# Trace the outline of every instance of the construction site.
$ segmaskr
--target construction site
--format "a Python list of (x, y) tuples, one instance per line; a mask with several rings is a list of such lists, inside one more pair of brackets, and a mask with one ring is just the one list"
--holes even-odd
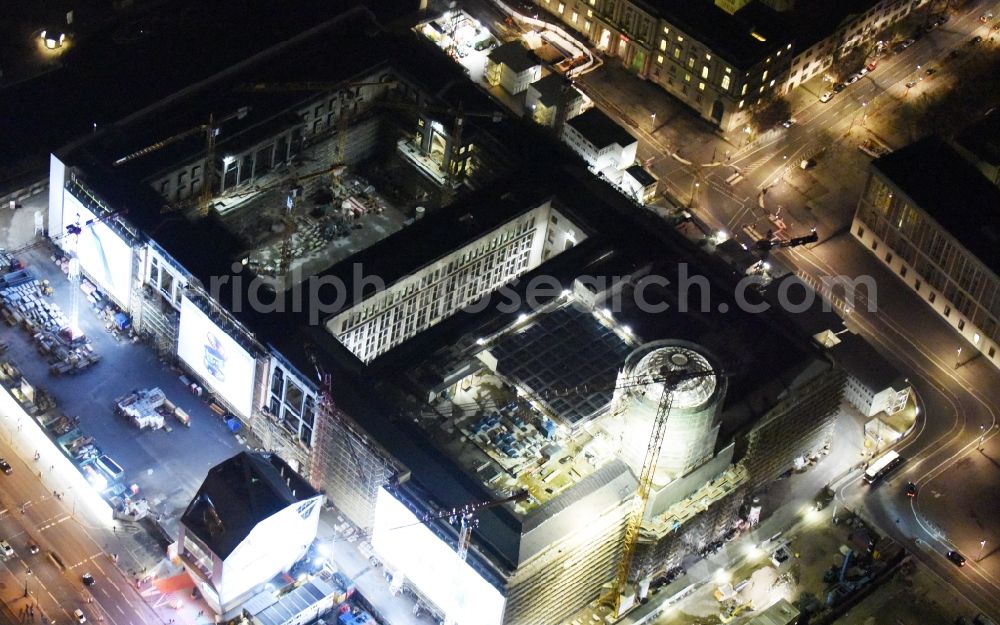
[[(240, 430), (305, 477), (344, 521), (369, 540), (392, 592), (412, 595), (420, 608), (443, 622), (482, 625), (558, 623), (597, 600), (623, 613), (644, 599), (652, 580), (675, 569), (681, 559), (751, 525), (753, 489), (826, 448), (844, 382), (838, 368), (807, 338), (790, 334), (776, 314), (752, 315), (736, 306), (731, 273), (667, 226), (606, 186), (542, 129), (497, 113), (500, 107), (429, 41), (385, 33), (358, 14), (323, 35), (305, 39), (195, 92), (53, 154), (50, 176), (48, 231), (75, 230), (75, 247), (54, 240), (93, 285), (219, 415), (232, 433)], [(140, 428), (184, 422), (155, 383), (120, 398), (118, 410)], [(703, 272), (711, 309), (683, 313), (682, 294), (670, 288), (691, 265)], [(342, 284), (347, 296), (328, 307), (327, 291), (313, 291), (302, 309), (293, 306), (297, 283)], [(303, 76), (303, 58), (327, 58), (331, 39), (354, 52)], [(365, 288), (367, 277), (378, 277), (385, 289)], [(546, 296), (534, 291), (537, 278), (547, 280)], [(251, 306), (263, 284), (266, 306)]]

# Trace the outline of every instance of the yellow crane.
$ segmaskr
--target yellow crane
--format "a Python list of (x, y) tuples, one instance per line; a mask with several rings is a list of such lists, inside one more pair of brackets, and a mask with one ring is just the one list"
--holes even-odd
[[(200, 193), (197, 197), (198, 212), (200, 217), (207, 216), (215, 188), (215, 179), (216, 175), (215, 160), (216, 139), (223, 124), (236, 119), (242, 119), (250, 112), (250, 107), (245, 106), (216, 120), (214, 113), (209, 115), (207, 123), (198, 125), (146, 146), (136, 151), (114, 160), (114, 166), (120, 166), (132, 161), (138, 159), (192, 136), (203, 133), (205, 140), (205, 152), (203, 168), (203, 179)], [(187, 208), (192, 202), (188, 202), (166, 207), (163, 212), (170, 212)]]

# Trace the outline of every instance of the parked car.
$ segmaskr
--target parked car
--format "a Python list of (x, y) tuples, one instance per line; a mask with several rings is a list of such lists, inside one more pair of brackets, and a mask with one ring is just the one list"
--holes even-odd
[(29, 543), (28, 546), (28, 550), (31, 555), (34, 555), (39, 553), (40, 549), (37, 545), (33, 543)]
[(862, 75), (858, 73), (854, 73), (847, 77), (845, 81), (848, 86), (856, 82), (862, 78)]
[(915, 43), (915, 39), (909, 38), (897, 44), (896, 47), (897, 51), (901, 51), (906, 49)]
[(924, 71), (926, 76), (931, 76), (937, 72), (936, 68), (928, 68)]
[(796, 122), (795, 118), (789, 118), (781, 122), (781, 125), (785, 128), (789, 128), (795, 124)]
[(966, 562), (966, 558), (961, 554), (955, 550), (951, 550), (947, 552), (946, 557), (955, 564), (960, 567), (964, 566)]
[(833, 98), (834, 94), (833, 92), (827, 91), (820, 95), (819, 100), (820, 102), (824, 103), (828, 102)]
[(971, 46), (978, 45), (983, 40), (982, 36), (976, 36), (969, 41), (969, 45), (973, 45)]
[(906, 88), (909, 89), (915, 86), (918, 82), (919, 81), (913, 80), (915, 81), (910, 81), (905, 84)]
[(985, 24), (994, 17), (992, 12), (988, 12), (980, 16), (979, 21), (984, 24)]
[(2, 470), (4, 474), (8, 475), (12, 474), (12, 468), (10, 464), (4, 459), (0, 458), (0, 470)]
[(913, 482), (908, 482), (905, 491), (908, 497), (916, 497), (918, 490), (916, 484)]
[(959, 57), (961, 53), (958, 49), (954, 49), (949, 53), (948, 58), (949, 59), (955, 59)]
[(843, 83), (835, 83), (832, 88), (833, 92), (835, 93), (839, 93), (845, 89), (846, 89), (846, 85)]
[(78, 624), (83, 624), (87, 622), (87, 618), (80, 608), (74, 610), (73, 615), (74, 618)]
[(801, 160), (800, 164), (800, 168), (804, 170), (810, 169), (816, 166), (816, 160), (811, 158), (809, 159), (805, 159)]
[(8, 558), (13, 557), (15, 553), (8, 541), (4, 540), (0, 542), (0, 552), (3, 556)]

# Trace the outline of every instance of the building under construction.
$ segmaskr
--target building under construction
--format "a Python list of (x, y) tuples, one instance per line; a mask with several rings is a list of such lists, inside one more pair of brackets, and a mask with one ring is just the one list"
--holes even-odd
[[(82, 263), (82, 270), (98, 287), (118, 293), (117, 302), (156, 347), (176, 361), (269, 450), (305, 476), (353, 524), (371, 531), (373, 548), (394, 576), (444, 621), (479, 625), (550, 625), (612, 590), (625, 608), (646, 580), (736, 526), (740, 506), (754, 489), (828, 443), (843, 376), (810, 340), (792, 335), (776, 310), (753, 314), (740, 309), (730, 274), (660, 221), (591, 175), (575, 156), (529, 123), (493, 114), (500, 108), (430, 43), (381, 31), (365, 11), (355, 10), (313, 34), (256, 59), (193, 91), (52, 155), (49, 230), (59, 231), (79, 218), (112, 216), (97, 238), (105, 262)], [(449, 524), (446, 512), (475, 502), (504, 501), (461, 523)], [(645, 491), (637, 516), (636, 490)]]

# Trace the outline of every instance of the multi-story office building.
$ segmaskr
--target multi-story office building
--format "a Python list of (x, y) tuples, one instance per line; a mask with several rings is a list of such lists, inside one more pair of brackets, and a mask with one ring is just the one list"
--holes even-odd
[(727, 131), (744, 125), (755, 103), (782, 88), (793, 56), (791, 38), (780, 14), (758, 2), (750, 3), (731, 14), (708, 0), (660, 0), (652, 2), (625, 0), (535, 0), (538, 5), (587, 38), (590, 43), (610, 56), (617, 57), (627, 69), (640, 77), (654, 82), (696, 111), (700, 116)]
[(592, 108), (571, 119), (564, 125), (562, 138), (572, 150), (581, 156), (594, 173), (606, 173), (609, 179), (616, 181), (620, 176), (620, 172), (632, 166), (635, 161), (638, 144), (638, 140), (603, 112), (596, 108)]
[(1000, 191), (948, 144), (935, 137), (929, 137), (874, 161), (852, 224), (852, 234), (884, 263), (993, 364), (1000, 366), (1000, 265), (997, 247), (1000, 237), (996, 229), (997, 211), (1000, 206)]
[(807, 0), (796, 2), (787, 19), (793, 26), (795, 37), (794, 56), (784, 90), (789, 91), (828, 69), (838, 57), (847, 53), (853, 48), (871, 41), (879, 32), (908, 16), (916, 3), (909, 0), (880, 0), (874, 3), (869, 0)]

